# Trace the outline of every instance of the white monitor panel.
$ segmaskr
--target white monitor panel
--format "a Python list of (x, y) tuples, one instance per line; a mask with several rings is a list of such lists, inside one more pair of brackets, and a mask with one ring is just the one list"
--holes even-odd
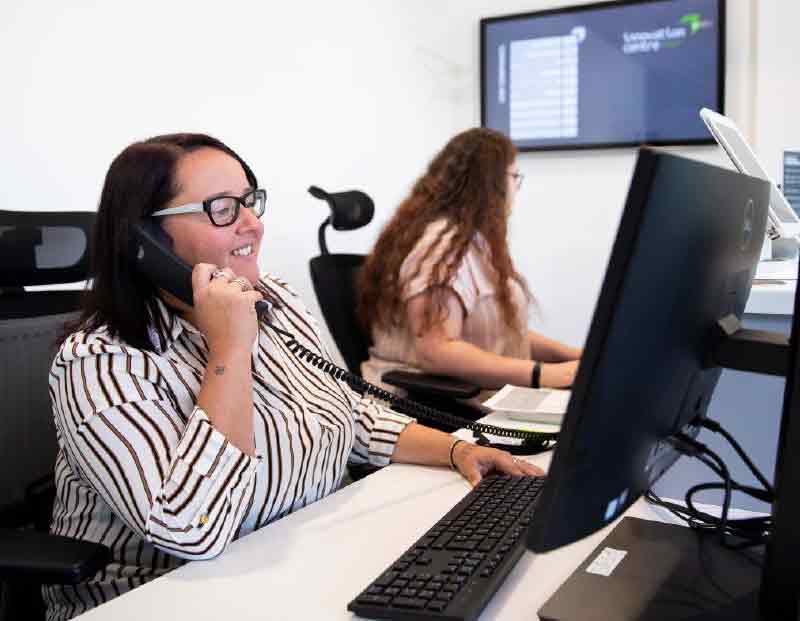
[(771, 182), (770, 207), (770, 220), (780, 237), (794, 237), (800, 234), (800, 219), (768, 174), (743, 136), (732, 120), (704, 107), (699, 114), (717, 141), (740, 172), (766, 180)]

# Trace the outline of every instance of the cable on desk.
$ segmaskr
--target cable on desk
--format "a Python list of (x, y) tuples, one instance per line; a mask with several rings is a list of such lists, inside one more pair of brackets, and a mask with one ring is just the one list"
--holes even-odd
[(745, 452), (741, 446), (730, 433), (721, 426), (720, 423), (712, 419), (706, 418), (699, 423), (704, 427), (723, 436), (766, 490), (774, 497), (774, 490), (771, 484), (756, 466)]
[[(691, 528), (703, 532), (715, 532), (719, 538), (721, 545), (730, 549), (742, 549), (766, 543), (770, 537), (772, 526), (771, 516), (734, 519), (729, 519), (729, 514), (732, 492), (737, 491), (766, 502), (771, 502), (774, 496), (771, 486), (765, 485), (765, 489), (761, 489), (739, 483), (732, 478), (724, 460), (707, 446), (691, 437), (681, 433), (673, 436), (673, 444), (677, 450), (702, 462), (721, 478), (722, 482), (703, 483), (690, 487), (685, 496), (686, 506), (665, 501), (650, 489), (644, 495), (648, 502), (663, 507), (680, 519), (686, 521)], [(713, 490), (724, 490), (722, 509), (720, 516), (715, 516), (698, 509), (694, 503), (694, 497), (699, 493)], [(744, 461), (762, 483), (766, 481), (756, 467), (729, 433), (722, 433)], [(709, 429), (721, 433), (722, 427), (712, 420)]]

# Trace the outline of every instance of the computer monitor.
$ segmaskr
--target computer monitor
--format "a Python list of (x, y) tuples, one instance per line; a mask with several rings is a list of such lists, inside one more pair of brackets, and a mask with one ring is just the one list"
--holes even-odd
[(770, 182), (770, 206), (768, 214), (769, 220), (777, 235), (782, 238), (796, 238), (800, 231), (800, 218), (782, 193), (775, 184), (732, 119), (704, 107), (700, 112), (700, 116), (717, 142), (724, 150), (732, 162), (740, 172), (766, 180)]
[(767, 547), (762, 577), (760, 598), (762, 611), (766, 611), (769, 619), (800, 618), (800, 453), (797, 449), (800, 445), (800, 286), (795, 290), (795, 299), (792, 326), (789, 344), (789, 356), (784, 395), (783, 410), (778, 442), (774, 482), (775, 494), (771, 515), (773, 524), (772, 540)]
[(696, 422), (703, 419), (721, 371), (712, 358), (722, 333), (717, 324), (723, 317), (735, 324), (743, 315), (764, 236), (770, 192), (769, 182), (684, 158), (643, 148), (639, 153), (630, 189), (553, 459), (528, 534), (528, 548), (541, 553), (569, 544), (608, 525), (635, 501), (681, 456), (672, 439), (678, 431), (695, 438), (699, 430)]
[(519, 150), (584, 149), (631, 145), (705, 144), (711, 142), (696, 111), (703, 106), (722, 111), (724, 102), (725, 60), (725, 0), (630, 0), (584, 3), (569, 7), (562, 3), (528, 3), (562, 5), (533, 12), (485, 18), (480, 22), (481, 78), (481, 124), (507, 134)]

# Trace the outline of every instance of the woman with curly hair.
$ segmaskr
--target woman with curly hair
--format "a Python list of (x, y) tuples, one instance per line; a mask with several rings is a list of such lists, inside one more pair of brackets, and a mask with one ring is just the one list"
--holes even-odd
[(374, 344), (361, 370), (366, 380), (378, 383), (383, 373), (396, 368), (457, 377), (491, 390), (507, 384), (540, 387), (567, 387), (572, 385), (582, 351), (527, 329), (528, 306), (533, 300), (523, 277), (514, 269), (507, 242), (507, 223), (514, 199), (523, 178), (516, 165), (516, 149), (506, 136), (490, 129), (474, 128), (455, 135), (435, 157), (382, 232), (361, 273), (359, 314), (371, 332)]

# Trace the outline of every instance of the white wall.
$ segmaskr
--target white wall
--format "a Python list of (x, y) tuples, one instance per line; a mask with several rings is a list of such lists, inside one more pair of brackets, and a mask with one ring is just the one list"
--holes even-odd
[(757, 2), (758, 8), (756, 27), (759, 42), (756, 63), (756, 93), (754, 112), (756, 130), (755, 139), (757, 153), (769, 172), (779, 183), (780, 162), (783, 148), (800, 148), (800, 80), (798, 76), (798, 60), (800, 56), (800, 38), (797, 33), (800, 22), (800, 3), (795, 0), (761, 0)]
[[(364, 253), (402, 196), (433, 154), (455, 132), (479, 123), (478, 26), (479, 17), (553, 7), (567, 3), (541, 0), (351, 0), (336, 2), (154, 2), (30, 2), (7, 0), (0, 5), (0, 158), (0, 209), (95, 209), (104, 173), (113, 156), (131, 141), (162, 132), (203, 131), (219, 136), (240, 152), (251, 164), (270, 194), (261, 267), (289, 278), (316, 309), (306, 263), (316, 252), (316, 227), (325, 215), (324, 205), (306, 194), (311, 183), (330, 189), (362, 188), (374, 196), (377, 220), (367, 230), (329, 236), (331, 248)], [(534, 324), (549, 334), (579, 345), (585, 337), (633, 167), (635, 149), (521, 155), (519, 164), (526, 177), (512, 219), (512, 251), (519, 270), (527, 277), (541, 307)], [(763, 144), (770, 144), (771, 104), (752, 110), (754, 63), (751, 0), (730, 0), (726, 110), (751, 134), (759, 122)], [(788, 72), (762, 67), (779, 49), (772, 45), (760, 56), (762, 102)], [(793, 0), (769, 1), (758, 22), (762, 35), (782, 21), (785, 30), (798, 21), (779, 19), (776, 4), (796, 6)], [(716, 147), (675, 150), (710, 161), (724, 162)]]

